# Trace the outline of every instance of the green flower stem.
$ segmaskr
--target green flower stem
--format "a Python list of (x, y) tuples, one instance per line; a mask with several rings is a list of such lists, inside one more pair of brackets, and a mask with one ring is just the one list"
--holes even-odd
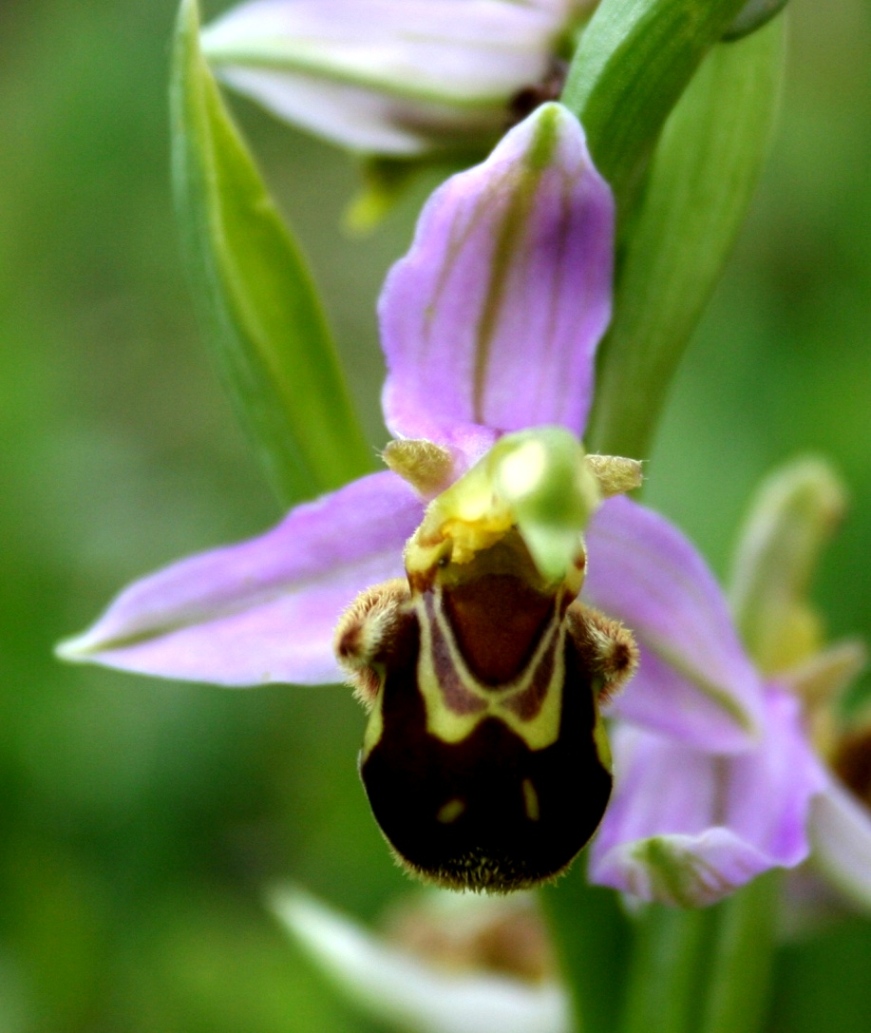
[(626, 1009), (620, 1033), (756, 1033), (762, 1028), (768, 998), (779, 882), (778, 873), (769, 873), (757, 879), (720, 904), (707, 909), (686, 911), (656, 906), (647, 909), (637, 922), (633, 960), (630, 970)]
[[(708, 0), (603, 0), (582, 38), (562, 99), (584, 122), (596, 162), (615, 187), (623, 221), (614, 320), (601, 352), (596, 401), (588, 440), (596, 451), (636, 456), (647, 454), (677, 365), (720, 274), (751, 197), (767, 148), (778, 99), (783, 60), (783, 18), (738, 44), (714, 45), (741, 5)], [(762, 1015), (770, 961), (773, 914), (771, 879), (759, 880), (722, 905), (701, 911), (677, 911), (653, 906), (636, 920), (634, 958), (627, 977), (622, 973), (619, 945), (627, 943), (627, 924), (610, 892), (584, 886), (575, 874), (542, 892), (574, 1001), (578, 1030), (593, 1033), (753, 1033)], [(644, 175), (644, 194), (632, 195)]]
[(614, 891), (589, 885), (580, 864), (557, 884), (544, 887), (540, 893), (553, 938), (559, 946), (564, 978), (571, 993), (576, 1033), (613, 1033), (617, 1028), (625, 982), (625, 959), (631, 940), (631, 928)]
[(699, 1033), (755, 1033), (763, 1028), (769, 997), (775, 930), (781, 878), (776, 870), (760, 877), (718, 907), (718, 923), (707, 982), (705, 1006), (698, 1029)]
[(712, 935), (714, 918), (711, 910), (680, 910), (652, 904), (638, 919), (621, 1033), (698, 1033), (696, 1019), (700, 978), (703, 972), (703, 958)]
[[(781, 873), (770, 871), (713, 908), (683, 910), (657, 905), (646, 907), (630, 924), (614, 892), (587, 884), (584, 874), (577, 870), (540, 893), (563, 963), (563, 974), (571, 993), (576, 1033), (758, 1033), (763, 1028), (768, 1003)], [(628, 970), (624, 959), (631, 954)]]

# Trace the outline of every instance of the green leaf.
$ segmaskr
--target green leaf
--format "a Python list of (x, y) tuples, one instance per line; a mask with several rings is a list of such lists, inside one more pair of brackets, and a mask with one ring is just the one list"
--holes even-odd
[(617, 276), (614, 318), (600, 351), (596, 398), (586, 441), (596, 451), (642, 457), (649, 454), (653, 434), (676, 368), (722, 271), (753, 194), (767, 152), (779, 96), (783, 62), (783, 18), (740, 42), (715, 47), (669, 118), (650, 168), (648, 180), (626, 234)]
[(196, 0), (182, 0), (177, 24), (171, 85), (172, 167), (176, 205), (200, 316), (225, 386), (283, 504), (335, 488), (370, 469), (373, 462), (349, 398), (335, 348), (305, 262), (267, 192), (256, 167), (229, 116), (199, 48), (199, 16)]
[(583, 34), (570, 68), (561, 101), (581, 119), (596, 166), (610, 183), (620, 203), (638, 183), (664, 122), (712, 45), (721, 38), (747, 0), (602, 0)]

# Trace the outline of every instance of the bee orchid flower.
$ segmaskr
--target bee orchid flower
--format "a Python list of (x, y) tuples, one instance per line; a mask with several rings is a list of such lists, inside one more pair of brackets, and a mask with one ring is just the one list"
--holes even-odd
[[(759, 745), (790, 737), (790, 718), (773, 705), (741, 644), (718, 584), (692, 545), (665, 519), (619, 493), (636, 484), (637, 463), (585, 455), (579, 443), (592, 400), (596, 347), (610, 319), (614, 220), (612, 192), (590, 162), (581, 126), (564, 107), (548, 102), (508, 133), (485, 162), (446, 181), (425, 204), (410, 251), (391, 269), (378, 310), (388, 373), (382, 399), (386, 423), (395, 438), (384, 454), (390, 467), (291, 511), (277, 526), (258, 538), (184, 559), (126, 588), (88, 631), (60, 646), (61, 656), (154, 675), (233, 685), (334, 683), (349, 675), (370, 712), (361, 770), (377, 818), (394, 848), (415, 872), (444, 885), (503, 890), (529, 885), (561, 872), (596, 829), (611, 790), (610, 759), (600, 706), (631, 736), (630, 726), (742, 769), (743, 796), (719, 817), (738, 832), (703, 856), (724, 891), (769, 864), (795, 863), (806, 849), (804, 821), (814, 783), (803, 775), (791, 779), (757, 760)], [(696, 771), (669, 765), (668, 804), (696, 820), (707, 785)], [(769, 811), (775, 813), (790, 850), (769, 849)], [(749, 866), (742, 860), (748, 840), (760, 860)], [(614, 813), (625, 809), (619, 781)]]

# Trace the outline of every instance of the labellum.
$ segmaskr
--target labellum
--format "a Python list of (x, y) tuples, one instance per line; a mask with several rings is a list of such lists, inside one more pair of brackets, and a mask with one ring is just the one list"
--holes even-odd
[(401, 864), (424, 880), (455, 889), (509, 893), (553, 878), (565, 870), (597, 829), (611, 794), (610, 755), (598, 704), (632, 675), (637, 653), (633, 638), (622, 626), (577, 601), (587, 559), (579, 535), (576, 559), (562, 578), (550, 580), (540, 573), (516, 527), (497, 528), (440, 521), (435, 529), (426, 520), (405, 549), (407, 578), (376, 586), (361, 594), (341, 620), (336, 637), (337, 654), (370, 713), (360, 758), (360, 773), (375, 817)]

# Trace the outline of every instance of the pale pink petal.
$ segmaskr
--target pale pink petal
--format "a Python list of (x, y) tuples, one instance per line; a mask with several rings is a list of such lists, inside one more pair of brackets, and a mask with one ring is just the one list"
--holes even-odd
[(153, 675), (231, 685), (243, 685), (277, 681), (310, 684), (337, 682), (341, 677), (332, 652), (332, 635), (339, 614), (363, 588), (403, 574), (402, 547), (422, 517), (422, 505), (408, 485), (388, 471), (361, 479), (336, 492), (294, 509), (280, 524), (259, 538), (189, 557), (135, 583), (122, 592), (90, 630), (58, 647), (64, 659), (91, 662)]
[(832, 885), (857, 906), (866, 911), (871, 910), (871, 811), (832, 776), (825, 790), (814, 799), (811, 812), (810, 831), (814, 865)]
[(537, 84), (547, 73), (556, 41), (567, 25), (575, 5), (574, 0), (519, 2), (513, 0), (286, 0), (254, 0), (231, 9), (203, 30), (203, 49), (224, 80), (278, 114), (344, 146), (371, 152), (403, 155), (416, 154), (444, 144), (487, 143), (503, 129), (511, 96), (525, 87)]
[(767, 691), (763, 736), (757, 749), (737, 755), (720, 755), (699, 750), (629, 725), (619, 726), (614, 735), (615, 793), (591, 852), (590, 873), (593, 881), (622, 890), (638, 898), (685, 906), (709, 905), (771, 867), (793, 867), (809, 855), (807, 827), (811, 798), (823, 788), (826, 779), (808, 744), (801, 722), (797, 699), (773, 687)]
[[(568, 1033), (571, 1028), (567, 996), (550, 978), (536, 983), (504, 973), (432, 964), (408, 951), (378, 938), (359, 924), (299, 890), (289, 889), (276, 894), (273, 906), (276, 914), (298, 943), (354, 1004), (378, 1021), (420, 1033)], [(473, 908), (487, 898), (471, 897), (467, 907)], [(455, 899), (463, 906), (464, 902), (458, 894)]]
[(458, 144), (468, 135), (470, 144), (492, 139), (494, 115), (489, 109), (458, 113), (446, 104), (413, 102), (342, 82), (335, 82), (301, 72), (278, 71), (238, 65), (218, 70), (219, 79), (238, 92), (256, 100), (280, 118), (326, 140), (365, 154), (414, 157), (434, 148), (439, 126), (444, 124), (451, 127), (450, 135), (444, 130), (446, 141)]

